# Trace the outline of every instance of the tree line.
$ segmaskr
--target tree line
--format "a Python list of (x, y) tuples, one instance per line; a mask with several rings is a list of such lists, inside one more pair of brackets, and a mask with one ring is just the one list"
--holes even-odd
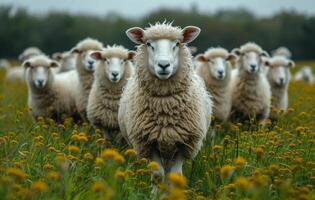
[(147, 27), (150, 23), (154, 24), (157, 21), (163, 22), (164, 20), (173, 21), (173, 24), (183, 27), (187, 25), (194, 25), (199, 27), (203, 30), (198, 38), (191, 45), (198, 47), (199, 52), (205, 51), (208, 47), (215, 46), (221, 46), (230, 50), (243, 44), (248, 41), (253, 41), (257, 43), (267, 50), (270, 51), (280, 46), (287, 46), (293, 53), (295, 59), (315, 59), (315, 16), (307, 16), (303, 14), (292, 11), (285, 11), (266, 18), (259, 18), (253, 13), (247, 10), (242, 9), (232, 10), (223, 10), (207, 14), (201, 13), (194, 9), (186, 11), (181, 10), (165, 9), (158, 10), (148, 15), (138, 19), (131, 19), (123, 17), (113, 13), (107, 16), (101, 17), (86, 15), (76, 15), (60, 12), (53, 12), (46, 15), (37, 16), (29, 13), (24, 9), (19, 9), (14, 15), (10, 14), (11, 8), (2, 6), (0, 10), (0, 57), (15, 58), (20, 54), (23, 49), (29, 46), (36, 46), (43, 50), (46, 54), (51, 54), (58, 51), (63, 51), (71, 49), (78, 41), (87, 37), (97, 38), (105, 44), (120, 44), (130, 49), (134, 49), (134, 44), (125, 36), (125, 30), (133, 26)]

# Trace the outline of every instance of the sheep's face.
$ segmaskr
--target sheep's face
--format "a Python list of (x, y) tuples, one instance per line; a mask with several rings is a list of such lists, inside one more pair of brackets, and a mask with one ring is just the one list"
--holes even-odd
[(275, 66), (277, 67), (273, 67), (269, 68), (269, 76), (271, 81), (275, 83), (275, 84), (279, 86), (283, 86), (287, 84), (289, 81), (289, 70), (287, 66)]
[(171, 77), (177, 70), (178, 69), (179, 57), (179, 50), (180, 42), (178, 41), (172, 41), (165, 39), (161, 39), (159, 40), (153, 41), (149, 40), (146, 44), (148, 53), (148, 58), (149, 70), (154, 74), (160, 79), (167, 79)]
[[(148, 57), (148, 65), (149, 71), (153, 74), (159, 79), (164, 80), (168, 79), (174, 75), (177, 71), (179, 67), (179, 58), (180, 48), (185, 44), (189, 43), (195, 39), (199, 35), (200, 31), (199, 27), (189, 26), (182, 29), (179, 33), (178, 29), (170, 31), (171, 32), (173, 31), (179, 34), (177, 39), (171, 39), (166, 36), (168, 35), (163, 36), (163, 33), (159, 37), (152, 39), (148, 38), (144, 39), (145, 37), (146, 31), (149, 31), (150, 28), (147, 30), (137, 27), (131, 28), (126, 31), (127, 36), (134, 42), (138, 44), (142, 44), (146, 46)], [(162, 26), (167, 27), (171, 29), (171, 25), (167, 25), (163, 24)], [(155, 30), (162, 32), (164, 30)]]
[(90, 56), (95, 50), (92, 50), (82, 51), (76, 48), (75, 48), (71, 51), (73, 54), (77, 54), (77, 63), (80, 62), (83, 66), (85, 71), (90, 72), (94, 72), (95, 69), (98, 63), (97, 61)]
[(52, 58), (57, 61), (63, 66), (71, 67), (75, 66), (75, 56), (77, 55), (72, 54), (69, 52), (66, 52), (62, 53), (57, 53), (53, 54)]
[(248, 72), (253, 74), (257, 73), (261, 70), (262, 62), (262, 57), (258, 54), (255, 52), (250, 52), (246, 53), (242, 56), (241, 57), (243, 63), (242, 67)]
[(198, 54), (196, 58), (199, 62), (206, 63), (206, 64), (209, 69), (211, 76), (218, 80), (224, 80), (226, 76), (227, 71), (230, 66), (230, 61), (236, 59), (236, 56), (233, 54), (229, 54), (227, 58), (221, 57), (217, 56), (219, 57), (208, 58), (203, 55), (204, 54)]
[(93, 52), (91, 55), (92, 58), (100, 62), (100, 64), (96, 67), (98, 67), (96, 72), (103, 74), (107, 77), (107, 79), (114, 83), (116, 83), (120, 81), (124, 75), (126, 66), (133, 58), (135, 54), (133, 51), (128, 52), (128, 57), (124, 58), (116, 56), (107, 56), (98, 51), (97, 52)]
[(24, 61), (26, 62), (22, 65), (27, 69), (28, 77), (29, 75), (28, 79), (32, 85), (39, 89), (45, 88), (49, 80), (49, 78), (52, 74), (51, 67), (59, 67), (59, 65), (57, 62), (53, 61), (51, 61), (45, 64), (37, 65), (29, 61)]

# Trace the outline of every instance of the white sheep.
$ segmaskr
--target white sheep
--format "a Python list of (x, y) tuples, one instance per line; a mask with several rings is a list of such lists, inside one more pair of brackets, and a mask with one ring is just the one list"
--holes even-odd
[[(19, 81), (23, 82), (25, 78), (25, 72), (23, 67), (19, 66), (14, 66), (12, 67), (10, 66), (5, 68), (6, 70), (5, 80), (8, 81), (14, 82)], [(36, 47), (28, 47), (20, 54), (19, 59), (22, 62), (34, 56), (40, 55), (43, 54), (41, 50)]]
[(294, 81), (305, 81), (307, 83), (312, 84), (314, 83), (314, 79), (312, 69), (313, 68), (309, 66), (305, 66), (303, 67), (296, 73), (294, 77)]
[(271, 52), (272, 54), (272, 56), (282, 56), (289, 59), (292, 57), (292, 54), (290, 50), (286, 47), (280, 47), (276, 49)]
[(161, 176), (164, 180), (165, 173), (171, 172), (182, 173), (182, 166), (185, 159), (191, 159), (195, 157), (199, 151), (204, 140), (210, 124), (212, 111), (212, 102), (210, 96), (207, 92), (203, 82), (200, 77), (196, 74), (192, 62), (192, 57), (186, 44), (194, 40), (198, 35), (200, 31), (199, 27), (189, 26), (184, 28), (174, 27), (170, 24), (162, 23), (157, 23), (144, 30), (138, 27), (131, 28), (126, 31), (127, 36), (135, 43), (139, 44), (135, 58), (135, 75), (130, 78), (122, 95), (118, 115), (118, 119), (120, 128), (123, 135), (126, 139), (136, 150), (140, 156), (146, 157), (158, 163), (161, 169), (153, 175)]
[(60, 68), (58, 69), (58, 73), (61, 73), (76, 69), (75, 68), (75, 58), (76, 60), (74, 53), (73, 55), (70, 51), (66, 51), (61, 53), (59, 52), (57, 52), (52, 55), (52, 58), (60, 63)]
[(212, 94), (214, 106), (213, 109), (214, 116), (216, 120), (222, 121), (227, 119), (230, 113), (231, 107), (231, 93), (229, 90), (229, 84), (231, 77), (231, 69), (232, 71), (231, 61), (236, 59), (236, 55), (229, 53), (226, 49), (218, 47), (219, 48), (211, 48), (207, 50), (204, 54), (200, 54), (195, 57), (199, 62), (197, 69), (197, 74), (204, 80), (207, 90)]
[(78, 43), (71, 51), (73, 54), (77, 54), (76, 57), (76, 70), (79, 77), (79, 81), (77, 87), (77, 92), (76, 105), (79, 112), (82, 118), (82, 119), (86, 120), (86, 110), (88, 101), (88, 97), (91, 89), (94, 78), (93, 74), (96, 66), (99, 62), (95, 60), (89, 55), (94, 51), (99, 51), (103, 49), (103, 44), (97, 40), (89, 38), (86, 38)]
[(63, 117), (69, 116), (75, 119), (78, 115), (76, 110), (75, 101), (75, 91), (72, 85), (72, 81), (69, 80), (68, 77), (61, 76), (57, 76), (51, 69), (59, 67), (59, 63), (50, 59), (44, 55), (38, 55), (30, 58), (23, 63), (23, 67), (27, 69), (26, 72), (26, 80), (28, 88), (28, 105), (31, 111), (32, 116), (35, 121), (39, 117), (52, 118), (58, 123), (62, 122)]
[(234, 53), (239, 56), (238, 63), (238, 67), (237, 71), (232, 78), (230, 84), (232, 96), (232, 108), (230, 116), (230, 120), (254, 120), (262, 124), (266, 118), (268, 118), (270, 110), (270, 103), (271, 95), (270, 86), (267, 79), (263, 69), (264, 65), (265, 59), (268, 55), (261, 47), (254, 43), (246, 43), (238, 49), (233, 50)]
[(132, 75), (133, 68), (130, 61), (132, 60), (135, 53), (132, 51), (128, 52), (128, 50), (121, 46), (108, 46), (103, 50), (94, 52), (90, 55), (93, 59), (101, 61), (96, 67), (94, 74), (94, 82), (91, 89), (88, 101), (87, 112), (87, 117), (89, 121), (93, 126), (102, 130), (106, 139), (112, 140), (117, 137), (118, 132), (119, 134), (118, 115), (118, 110), (120, 98), (124, 87), (127, 82), (128, 78)]
[(268, 60), (269, 69), (267, 77), (271, 87), (272, 98), (271, 105), (270, 119), (275, 120), (278, 118), (278, 111), (281, 110), (285, 112), (283, 113), (286, 113), (288, 106), (288, 83), (289, 85), (291, 75), (290, 74), (290, 68), (294, 66), (295, 65), (293, 61), (288, 59), (283, 56), (275, 56)]

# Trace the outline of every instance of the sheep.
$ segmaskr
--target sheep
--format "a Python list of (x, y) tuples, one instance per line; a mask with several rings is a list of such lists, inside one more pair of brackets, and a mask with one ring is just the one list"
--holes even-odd
[(292, 54), (290, 50), (286, 47), (280, 47), (276, 49), (271, 52), (272, 54), (272, 56), (282, 56), (289, 59), (292, 57)]
[(94, 74), (94, 81), (89, 96), (87, 108), (87, 117), (90, 123), (95, 127), (100, 128), (103, 132), (106, 139), (111, 140), (118, 137), (114, 137), (119, 133), (118, 116), (118, 110), (119, 102), (123, 88), (131, 75), (133, 69), (130, 61), (132, 60), (135, 53), (132, 51), (128, 52), (128, 50), (121, 46), (107, 46), (104, 50), (100, 51), (93, 52), (90, 56), (96, 60), (102, 61), (96, 66)]
[(76, 69), (75, 68), (75, 55), (68, 51), (66, 51), (61, 53), (57, 52), (52, 55), (52, 58), (60, 63), (61, 66), (60, 67), (58, 71), (58, 73), (61, 73)]
[(56, 68), (59, 67), (59, 63), (50, 59), (44, 55), (38, 55), (32, 57), (25, 61), (22, 66), (26, 69), (26, 81), (28, 89), (28, 105), (31, 110), (31, 114), (34, 120), (36, 120), (40, 117), (50, 118), (54, 119), (58, 123), (62, 122), (63, 115), (68, 116), (74, 117), (76, 120), (77, 113), (75, 103), (75, 91), (72, 86), (72, 81), (67, 77), (62, 76), (58, 76), (52, 72), (52, 68)]
[[(12, 67), (7, 67), (6, 70), (5, 80), (8, 81), (14, 82), (19, 81), (24, 82), (25, 76), (25, 72), (23, 67), (19, 66), (16, 66)], [(20, 54), (19, 59), (19, 60), (23, 62), (28, 59), (34, 56), (43, 54), (41, 50), (36, 47), (28, 47)]]
[[(122, 134), (133, 148), (137, 151), (139, 156), (148, 158), (158, 163), (159, 169), (151, 178), (160, 177), (164, 181), (165, 173), (172, 172), (182, 174), (182, 166), (185, 159), (193, 159), (197, 154), (201, 147), (211, 121), (212, 107), (211, 95), (207, 92), (204, 84), (200, 77), (196, 74), (192, 62), (192, 57), (186, 44), (194, 40), (200, 34), (200, 28), (193, 26), (189, 26), (182, 29), (167, 23), (157, 23), (145, 29), (137, 27), (130, 28), (126, 32), (127, 35), (134, 43), (139, 44), (135, 58), (135, 74), (128, 81), (121, 97), (118, 115), (118, 121)], [(152, 191), (155, 192), (157, 188), (155, 186)]]
[(265, 60), (269, 55), (264, 51), (263, 51), (261, 47), (254, 43), (249, 42), (240, 47), (240, 49), (235, 49), (231, 52), (233, 52), (240, 57), (237, 62), (238, 66), (237, 72), (234, 74), (230, 83), (232, 98), (232, 107), (230, 115), (230, 119), (233, 121), (237, 120), (254, 120), (260, 124), (263, 124), (269, 115), (270, 109), (270, 103), (271, 95), (270, 86), (267, 79), (263, 69), (264, 64), (269, 65)]
[(232, 69), (230, 61), (236, 59), (236, 55), (229, 53), (226, 49), (218, 47), (219, 48), (211, 48), (207, 50), (204, 54), (200, 54), (195, 57), (200, 63), (197, 68), (197, 73), (204, 81), (208, 91), (212, 94), (214, 106), (213, 109), (214, 116), (216, 120), (223, 121), (227, 119), (229, 115), (231, 107), (231, 98), (229, 89), (228, 85), (230, 81), (231, 75), (231, 71)]
[(89, 95), (92, 85), (94, 79), (93, 74), (95, 68), (99, 61), (95, 61), (90, 55), (93, 51), (99, 51), (103, 49), (103, 44), (97, 40), (89, 38), (86, 38), (78, 43), (75, 47), (71, 50), (72, 54), (76, 54), (76, 70), (78, 74), (79, 78), (79, 82), (77, 88), (77, 92), (78, 92), (76, 100), (76, 105), (79, 112), (83, 120), (87, 120), (86, 115), (86, 111), (88, 100)]
[(272, 97), (271, 106), (272, 110), (270, 113), (270, 119), (275, 120), (278, 118), (278, 114), (276, 110), (281, 110), (285, 112), (283, 113), (286, 113), (288, 106), (288, 85), (291, 77), (289, 68), (293, 67), (295, 65), (293, 61), (286, 58), (282, 56), (275, 56), (268, 60), (269, 64), (269, 69), (267, 77), (271, 87), (271, 91)]
[(314, 83), (314, 79), (312, 69), (310, 66), (305, 66), (303, 67), (296, 73), (294, 77), (294, 81), (300, 81), (302, 80), (312, 85)]

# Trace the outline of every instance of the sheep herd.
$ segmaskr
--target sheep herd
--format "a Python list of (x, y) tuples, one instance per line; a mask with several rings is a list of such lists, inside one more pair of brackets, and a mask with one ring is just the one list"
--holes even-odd
[[(167, 23), (157, 23), (145, 29), (135, 27), (128, 29), (126, 33), (130, 40), (137, 44), (137, 52), (130, 50), (118, 45), (104, 46), (99, 40), (88, 38), (81, 41), (69, 51), (53, 54), (51, 58), (35, 47), (28, 48), (18, 58), (23, 62), (22, 67), (10, 67), (6, 60), (1, 60), (0, 65), (7, 70), (6, 80), (13, 81), (20, 79), (27, 83), (28, 91), (28, 104), (32, 116), (35, 121), (40, 116), (53, 119), (60, 124), (67, 117), (71, 117), (77, 123), (88, 121), (92, 127), (100, 129), (106, 139), (125, 145), (133, 147), (140, 156), (149, 158), (159, 164), (159, 170), (153, 175), (164, 179), (166, 172), (182, 173), (182, 167), (185, 159), (193, 159), (199, 151), (210, 127), (216, 122), (227, 121), (237, 122), (254, 121), (263, 126), (266, 119), (277, 120), (279, 110), (286, 112), (288, 105), (288, 85), (291, 79), (290, 68), (296, 64), (290, 59), (292, 53), (286, 48), (282, 47), (272, 52), (272, 57), (257, 44), (249, 42), (230, 52), (221, 47), (212, 47), (205, 52), (194, 57), (191, 54), (191, 50), (187, 45), (198, 37), (200, 29), (194, 26), (188, 26), (182, 29)], [(312, 85), (313, 81), (311, 67), (305, 67), (295, 75), (294, 80), (305, 80)]]

